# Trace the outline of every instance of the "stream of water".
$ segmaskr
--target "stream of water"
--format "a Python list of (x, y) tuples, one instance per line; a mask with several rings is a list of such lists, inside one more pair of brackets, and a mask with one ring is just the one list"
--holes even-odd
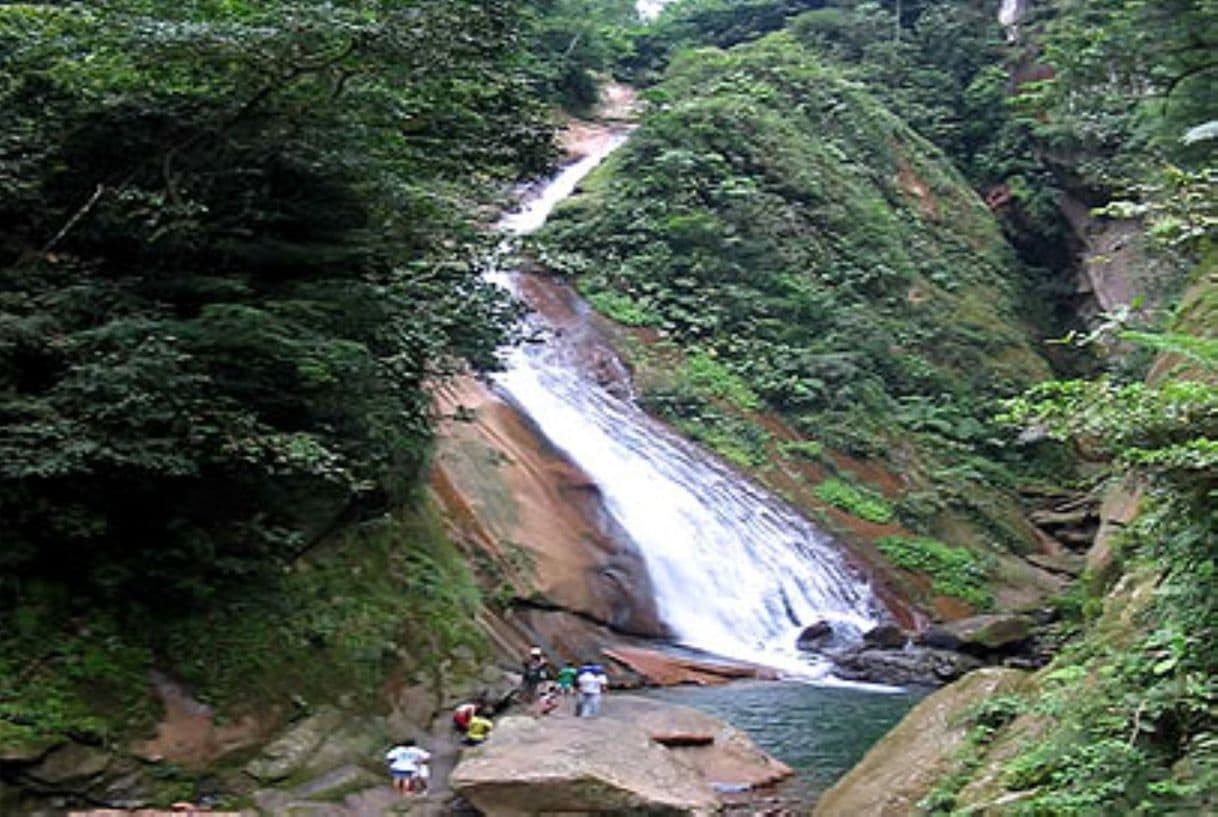
[[(793, 644), (802, 627), (820, 619), (832, 622), (838, 634), (848, 638), (873, 625), (880, 609), (866, 582), (849, 570), (828, 537), (783, 502), (644, 413), (632, 400), (612, 395), (588, 376), (558, 332), (549, 332), (535, 315), (533, 328), (546, 342), (520, 345), (506, 352), (506, 370), (495, 377), (499, 390), (540, 428), (541, 432), (598, 484), (607, 510), (640, 550), (654, 586), (660, 615), (680, 643), (723, 656), (757, 662), (802, 675), (825, 676), (828, 666), (796, 651)], [(575, 190), (579, 180), (629, 137), (624, 131), (598, 143), (594, 151), (539, 188), (520, 210), (504, 218), (500, 226), (506, 234), (524, 235), (541, 227), (552, 208)], [(515, 275), (510, 270), (497, 273), (497, 282), (514, 289)]]

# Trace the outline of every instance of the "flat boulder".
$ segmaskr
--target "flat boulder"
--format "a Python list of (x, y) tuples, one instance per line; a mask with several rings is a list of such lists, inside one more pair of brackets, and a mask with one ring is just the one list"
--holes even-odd
[(672, 751), (651, 740), (645, 730), (610, 718), (588, 718), (511, 716), (500, 720), (487, 743), (466, 752), (450, 777), (450, 787), (487, 817), (524, 817), (528, 815), (594, 814), (601, 815), (654, 815), (658, 817), (697, 817), (718, 812), (719, 800), (709, 783)]
[(885, 649), (863, 646), (835, 655), (833, 674), (843, 679), (893, 685), (943, 686), (982, 666), (980, 659), (959, 652), (922, 647), (912, 647), (900, 649)]
[(660, 686), (693, 685), (717, 685), (740, 679), (773, 679), (777, 676), (773, 669), (745, 663), (674, 655), (663, 651), (639, 647), (618, 645), (603, 650), (603, 654), (626, 667), (649, 683)]
[(516, 716), (502, 719), (484, 746), (467, 750), (449, 780), (452, 789), (489, 817), (522, 817), (526, 815), (592, 814), (601, 815), (703, 815), (717, 813), (721, 805), (715, 791), (742, 791), (772, 783), (792, 774), (790, 768), (765, 754), (744, 733), (699, 710), (630, 695), (610, 695), (605, 699), (602, 717), (579, 719), (558, 713), (542, 718)]

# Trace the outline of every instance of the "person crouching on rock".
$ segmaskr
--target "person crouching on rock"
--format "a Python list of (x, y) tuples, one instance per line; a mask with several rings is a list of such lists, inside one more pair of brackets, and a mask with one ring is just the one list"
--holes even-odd
[(586, 664), (581, 667), (577, 679), (578, 695), (576, 703), (576, 717), (594, 717), (600, 714), (602, 694), (608, 683), (608, 679), (601, 667), (595, 664)]
[(468, 729), (471, 719), (478, 713), (479, 709), (478, 705), (474, 703), (463, 703), (455, 708), (452, 717), (453, 728), (458, 732), (464, 734)]
[(489, 719), (484, 717), (479, 714), (475, 714), (471, 718), (465, 733), (462, 743), (467, 746), (477, 746), (484, 742), (493, 728), (493, 722)]
[(426, 791), (429, 776), (427, 764), (431, 757), (430, 753), (410, 741), (392, 748), (386, 755), (394, 789), (403, 796), (413, 793), (421, 793)]

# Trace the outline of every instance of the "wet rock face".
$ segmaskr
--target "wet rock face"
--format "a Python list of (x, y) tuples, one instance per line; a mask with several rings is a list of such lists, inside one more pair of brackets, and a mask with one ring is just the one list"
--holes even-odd
[(832, 643), (834, 636), (833, 628), (829, 622), (820, 620), (804, 628), (796, 639), (796, 648), (803, 651), (812, 651), (823, 650)]

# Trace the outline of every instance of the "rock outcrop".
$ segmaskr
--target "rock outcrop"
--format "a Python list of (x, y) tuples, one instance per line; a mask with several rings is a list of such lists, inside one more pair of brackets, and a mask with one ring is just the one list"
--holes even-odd
[(955, 754), (963, 744), (968, 730), (963, 715), (973, 705), (992, 696), (1016, 693), (1028, 676), (1018, 669), (986, 668), (973, 673), (923, 700), (848, 773), (818, 801), (813, 817), (906, 817), (917, 812), (915, 804), (929, 792), (948, 769)]
[(941, 686), (983, 666), (982, 660), (956, 651), (923, 647), (895, 649), (864, 645), (833, 656), (834, 674), (843, 679), (895, 685)]
[(651, 740), (643, 730), (614, 720), (561, 718), (541, 719), (519, 716), (502, 719), (489, 743), (467, 753), (449, 780), (454, 790), (489, 817), (516, 817), (578, 813), (629, 815), (708, 815), (715, 812), (719, 803), (711, 786), (688, 766), (678, 760), (672, 751)]
[(659, 650), (636, 647), (621, 646), (603, 650), (605, 656), (623, 665), (638, 676), (642, 682), (652, 685), (671, 686), (686, 684), (699, 685), (714, 685), (745, 678), (772, 680), (778, 678), (775, 670), (761, 666), (710, 659), (699, 659), (676, 656)]
[(510, 717), (502, 719), (487, 744), (468, 751), (450, 777), (452, 789), (489, 817), (591, 813), (602, 815), (709, 815), (721, 808), (715, 789), (741, 790), (770, 783), (789, 775), (792, 771), (757, 748), (745, 734), (697, 710), (629, 696), (610, 696), (601, 718), (578, 719), (558, 714), (544, 718)]
[(443, 422), (432, 483), (484, 583), (534, 603), (562, 609), (628, 633), (649, 636), (665, 636), (643, 560), (627, 538), (615, 532), (601, 505), (599, 491), (589, 478), (557, 452), (511, 407), (472, 377), (446, 385), (437, 395), (439, 409), (448, 419)]

